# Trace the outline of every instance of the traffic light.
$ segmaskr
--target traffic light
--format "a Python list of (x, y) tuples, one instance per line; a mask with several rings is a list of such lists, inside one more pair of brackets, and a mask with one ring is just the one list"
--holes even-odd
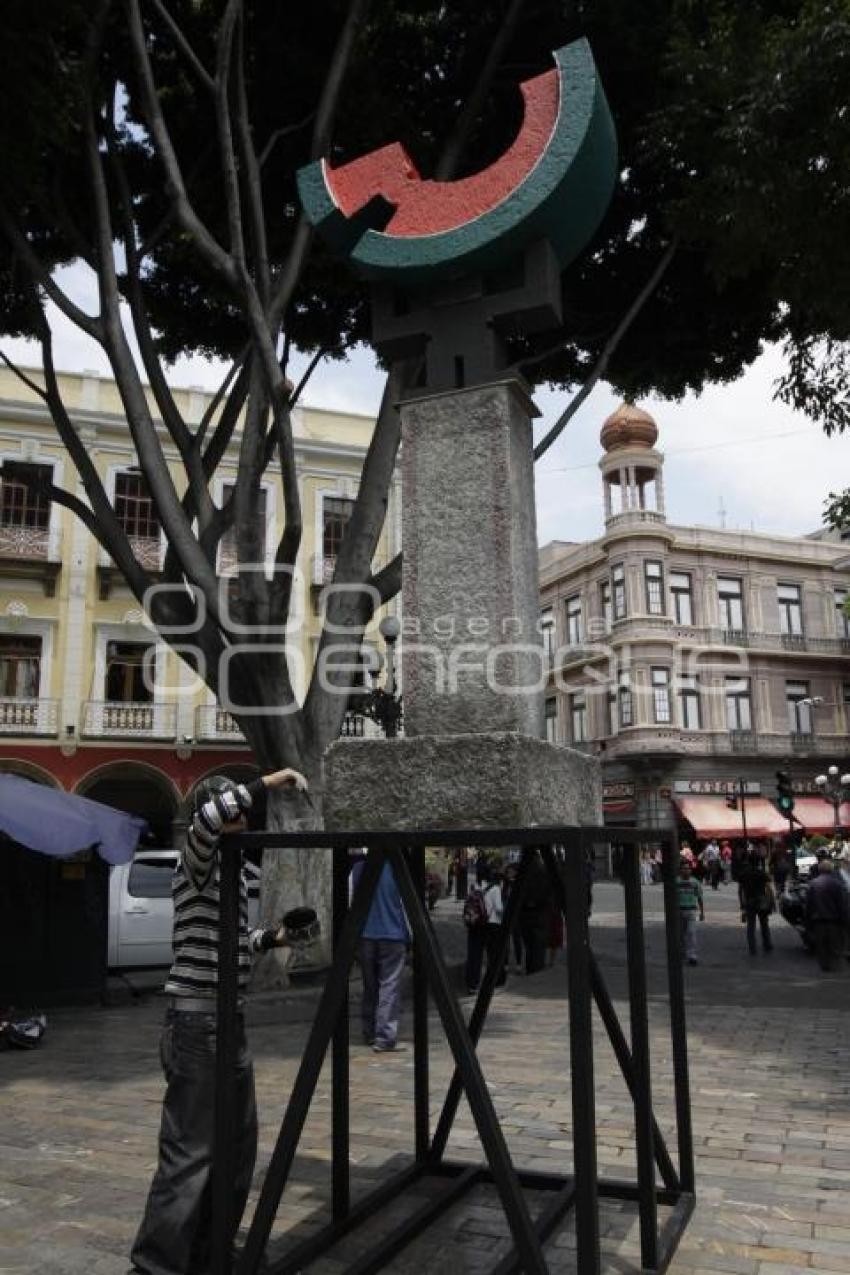
[(795, 803), (791, 778), (787, 771), (776, 771), (777, 789), (776, 805), (778, 810), (786, 816), (790, 816), (794, 809)]

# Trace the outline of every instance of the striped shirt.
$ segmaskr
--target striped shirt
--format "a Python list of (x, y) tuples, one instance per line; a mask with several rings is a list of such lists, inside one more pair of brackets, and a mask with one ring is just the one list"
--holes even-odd
[[(172, 883), (172, 895), (174, 907), (173, 946), (174, 958), (165, 987), (165, 993), (176, 996), (215, 998), (218, 979), (219, 908), (220, 900), (218, 844), (224, 824), (236, 821), (251, 809), (254, 797), (259, 793), (262, 779), (246, 785), (237, 784), (216, 793), (195, 810), (187, 837), (187, 843), (175, 868)], [(246, 990), (253, 952), (260, 951), (263, 929), (249, 932), (247, 883), (244, 869), (240, 872), (239, 893), (239, 990), (242, 995)]]

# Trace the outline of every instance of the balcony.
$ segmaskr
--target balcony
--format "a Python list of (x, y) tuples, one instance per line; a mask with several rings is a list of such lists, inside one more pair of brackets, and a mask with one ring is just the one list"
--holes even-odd
[(54, 736), (58, 733), (59, 701), (50, 699), (2, 697), (0, 701), (0, 736)]
[(606, 532), (623, 529), (628, 530), (643, 528), (651, 529), (660, 528), (666, 529), (666, 519), (665, 515), (653, 510), (642, 509), (631, 509), (612, 514), (605, 519)]
[(43, 528), (4, 524), (0, 524), (0, 574), (5, 578), (41, 580), (45, 595), (52, 598), (55, 594), (56, 581), (61, 565), (60, 535), (57, 528)]
[(200, 742), (224, 742), (235, 745), (246, 744), (245, 738), (235, 718), (226, 710), (217, 705), (198, 706), (195, 710), (195, 739)]
[(791, 749), (795, 752), (806, 752), (817, 751), (817, 746), (814, 734), (810, 731), (791, 732), (790, 739)]
[[(160, 537), (137, 537), (129, 536), (129, 543), (135, 557), (139, 564), (150, 573), (155, 575), (161, 572), (163, 564), (163, 543)], [(123, 583), (123, 575), (111, 557), (105, 550), (101, 549), (97, 569), (99, 581), (99, 597), (102, 602), (108, 600), (114, 585)]]
[(750, 754), (758, 751), (758, 735), (754, 732), (750, 730), (733, 730), (729, 732), (730, 745), (732, 753), (743, 753)]
[(177, 725), (177, 703), (118, 701), (86, 701), (82, 707), (81, 736), (89, 738), (161, 739), (174, 739)]
[(335, 555), (314, 554), (311, 560), (311, 572), (310, 579), (312, 588), (321, 588), (331, 582), (336, 568), (337, 559)]

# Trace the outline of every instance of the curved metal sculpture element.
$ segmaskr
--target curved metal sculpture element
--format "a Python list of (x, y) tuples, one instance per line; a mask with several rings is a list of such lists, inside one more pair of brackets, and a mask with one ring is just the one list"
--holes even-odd
[(613, 120), (589, 46), (583, 38), (554, 52), (555, 68), (520, 85), (526, 113), (518, 136), (500, 159), (483, 171), (455, 182), (423, 180), (403, 147), (397, 141), (333, 170), (323, 159), (298, 172), (299, 193), (308, 219), (362, 276), (378, 281), (413, 284), (492, 268), (542, 238), (549, 241), (561, 269), (574, 259), (592, 236), (608, 205), (616, 177), (617, 147)]

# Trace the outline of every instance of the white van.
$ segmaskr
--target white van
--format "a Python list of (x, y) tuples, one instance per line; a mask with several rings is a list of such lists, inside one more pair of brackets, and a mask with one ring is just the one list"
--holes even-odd
[[(111, 868), (109, 887), (108, 968), (117, 969), (168, 966), (172, 960), (172, 945), (173, 906), (171, 895), (172, 875), (178, 860), (178, 852), (173, 849), (139, 850), (131, 862)], [(260, 871), (254, 864), (245, 862), (248, 886), (249, 926), (256, 926), (259, 913)]]

